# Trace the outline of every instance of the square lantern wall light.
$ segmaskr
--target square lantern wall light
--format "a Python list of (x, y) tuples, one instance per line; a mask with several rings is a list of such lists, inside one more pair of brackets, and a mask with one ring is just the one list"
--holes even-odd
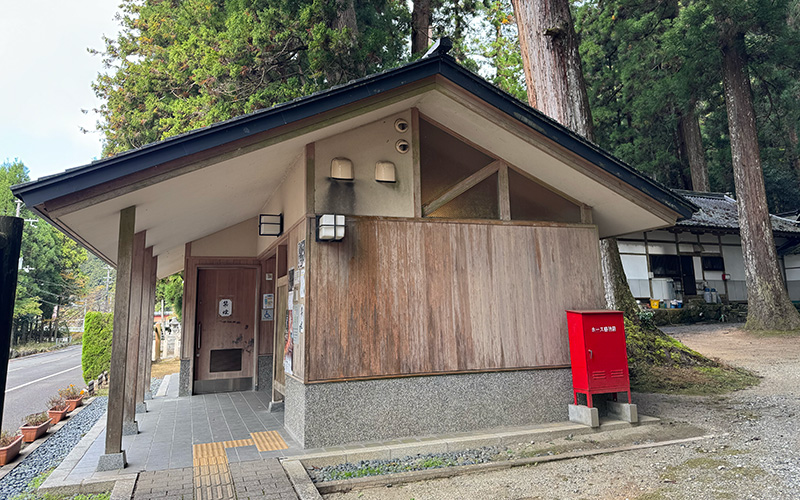
[(259, 219), (259, 236), (280, 236), (283, 232), (283, 214), (260, 214)]
[(317, 225), (317, 241), (338, 241), (342, 240), (345, 234), (345, 215), (325, 214), (323, 215), (317, 215), (316, 219)]

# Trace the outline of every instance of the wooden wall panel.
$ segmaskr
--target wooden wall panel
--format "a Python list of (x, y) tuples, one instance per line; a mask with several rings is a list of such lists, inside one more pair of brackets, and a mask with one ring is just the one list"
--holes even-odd
[(313, 381), (569, 365), (565, 309), (600, 309), (604, 303), (597, 233), (595, 226), (571, 224), (435, 221), (351, 217), (348, 221), (345, 239), (337, 243), (306, 242), (315, 259), (308, 273), (308, 288), (313, 291), (313, 305), (306, 313), (313, 330), (305, 337), (307, 353), (306, 380)]

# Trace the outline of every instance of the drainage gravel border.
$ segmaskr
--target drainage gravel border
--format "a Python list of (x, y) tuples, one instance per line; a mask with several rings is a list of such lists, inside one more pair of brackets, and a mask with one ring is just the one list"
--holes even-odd
[(97, 397), (80, 412), (70, 417), (62, 428), (51, 435), (39, 446), (28, 455), (0, 480), (0, 500), (7, 500), (27, 490), (31, 480), (40, 475), (57, 467), (106, 411), (107, 403), (107, 397)]

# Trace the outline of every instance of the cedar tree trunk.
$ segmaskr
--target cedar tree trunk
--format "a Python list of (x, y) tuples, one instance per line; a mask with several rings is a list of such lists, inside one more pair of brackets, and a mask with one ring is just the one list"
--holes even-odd
[(744, 41), (744, 33), (724, 31), (733, 24), (726, 20), (722, 20), (721, 48), (723, 57), (723, 82), (728, 119), (735, 187), (737, 192), (739, 222), (748, 295), (748, 312), (746, 328), (758, 330), (791, 330), (800, 328), (800, 315), (790, 301), (778, 266), (777, 253), (767, 206), (750, 82), (747, 67), (747, 56)]
[[(578, 40), (569, 8), (569, 0), (512, 0), (517, 23), (524, 70), (526, 77), (529, 104), (590, 141), (594, 142), (593, 126), (578, 48)], [(626, 317), (638, 323), (637, 307), (623, 270), (616, 239), (608, 238), (601, 241), (600, 248), (607, 307), (625, 312)]]
[(412, 14), (412, 29), (411, 52), (412, 56), (420, 55), (424, 53), (430, 44), (430, 40), (429, 35), (431, 19), (431, 0), (414, 0)]
[(699, 120), (696, 111), (696, 104), (693, 100), (689, 110), (681, 115), (679, 121), (679, 131), (681, 138), (681, 145), (684, 149), (683, 153), (687, 159), (690, 169), (692, 185), (692, 190), (706, 192), (710, 191), (708, 172), (702, 141)]

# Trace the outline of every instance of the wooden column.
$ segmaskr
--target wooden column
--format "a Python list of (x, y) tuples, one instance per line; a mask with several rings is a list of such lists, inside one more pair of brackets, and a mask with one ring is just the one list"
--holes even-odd
[(136, 406), (136, 396), (138, 380), (141, 324), (144, 277), (145, 245), (145, 231), (134, 234), (130, 292), (130, 300), (128, 318), (128, 351), (126, 369), (126, 377), (123, 420), (123, 435), (138, 434), (138, 427), (135, 420)]
[[(122, 434), (126, 379), (126, 364), (128, 352), (128, 328), (130, 307), (135, 221), (135, 206), (121, 210), (120, 214), (116, 285), (112, 343), (112, 354), (110, 362), (110, 380), (108, 402), (105, 451), (109, 463), (114, 461), (115, 456), (121, 455), (114, 465), (125, 466), (125, 457), (122, 448)], [(104, 469), (104, 461), (102, 456), (97, 469)]]
[(137, 385), (135, 394), (136, 410), (137, 413), (147, 411), (144, 402), (145, 391), (149, 389), (150, 385), (147, 376), (147, 368), (150, 355), (148, 351), (148, 342), (151, 342), (152, 321), (151, 304), (154, 299), (154, 293), (151, 281), (152, 279), (153, 251), (152, 247), (147, 247), (143, 253), (142, 270), (142, 294), (139, 333), (137, 380)]
[[(150, 286), (149, 287), (150, 294), (148, 318), (151, 318), (149, 322), (149, 327), (147, 348), (145, 381), (147, 381), (145, 388), (145, 400), (151, 395), (149, 382), (151, 379), (151, 371), (153, 356), (154, 328), (154, 323), (152, 320), (154, 317), (157, 280), (157, 266), (158, 260), (156, 256), (152, 256), (151, 264)], [(152, 247), (151, 254), (152, 255)]]

